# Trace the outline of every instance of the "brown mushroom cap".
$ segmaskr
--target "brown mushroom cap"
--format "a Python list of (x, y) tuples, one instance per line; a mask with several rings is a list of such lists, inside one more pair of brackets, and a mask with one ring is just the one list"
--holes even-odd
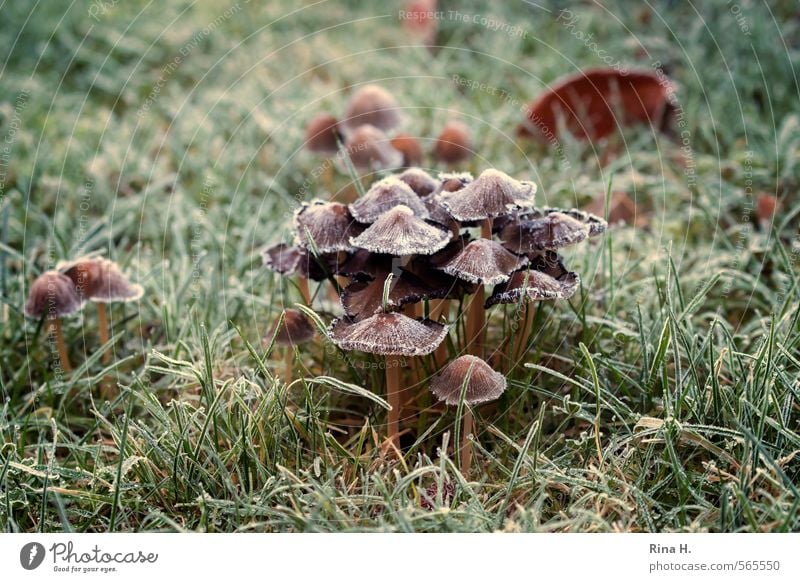
[(522, 182), (514, 179), (504, 173), (494, 169), (487, 169), (477, 178), (459, 190), (452, 192), (441, 193), (442, 201), (456, 220), (465, 221), (483, 220), (505, 215), (519, 207), (533, 205), (534, 195), (537, 188), (532, 182)]
[(341, 135), (338, 128), (338, 120), (332, 115), (325, 113), (320, 113), (311, 119), (306, 126), (305, 133), (305, 145), (308, 150), (317, 153), (328, 155), (335, 154), (338, 150), (338, 142), (341, 141)]
[(402, 153), (403, 157), (403, 166), (408, 167), (415, 166), (421, 163), (423, 155), (422, 148), (418, 139), (412, 136), (405, 134), (398, 134), (389, 141), (393, 148)]
[(336, 202), (327, 202), (316, 200), (309, 203), (303, 203), (294, 215), (294, 224), (296, 244), (308, 249), (313, 248), (308, 236), (310, 236), (319, 253), (330, 253), (349, 250), (353, 247), (349, 244), (350, 237), (357, 235), (362, 229), (353, 219), (346, 205)]
[(418, 254), (430, 255), (446, 246), (450, 238), (449, 232), (428, 224), (421, 219), (415, 216), (412, 210), (406, 206), (400, 204), (383, 214), (359, 236), (349, 239), (352, 246), (365, 249), (377, 253), (389, 254), (399, 256)]
[(471, 405), (488, 402), (499, 398), (505, 390), (507, 385), (506, 378), (501, 374), (493, 370), (483, 359), (470, 355), (463, 355), (450, 362), (442, 371), (431, 379), (430, 390), (440, 400), (451, 406), (456, 405), (460, 402), (462, 390), (466, 381), (464, 402)]
[(448, 164), (457, 164), (467, 160), (473, 156), (473, 147), (469, 129), (467, 125), (458, 121), (448, 121), (437, 138), (434, 147), (433, 154), (436, 160)]
[(551, 251), (533, 259), (529, 269), (518, 271), (512, 274), (508, 281), (497, 286), (485, 304), (486, 308), (499, 303), (518, 303), (522, 301), (532, 301), (562, 299), (568, 299), (576, 292), (580, 284), (580, 278), (577, 273), (568, 271), (559, 256)]
[(337, 274), (349, 277), (355, 280), (369, 280), (377, 278), (382, 274), (391, 271), (391, 267), (393, 258), (391, 255), (374, 253), (365, 249), (358, 249), (354, 252), (349, 254), (348, 258), (339, 268)]
[(467, 172), (448, 172), (446, 173), (440, 173), (438, 179), (440, 185), (436, 192), (436, 193), (449, 192), (455, 192), (460, 190), (473, 181), (474, 179), (471, 173)]
[(440, 195), (430, 195), (422, 200), (428, 212), (428, 216), (427, 220), (432, 223), (440, 225), (451, 231), (454, 235), (458, 235), (461, 226), (457, 220), (453, 218), (447, 209), (442, 203)]
[(373, 167), (384, 169), (400, 168), (403, 164), (403, 154), (392, 146), (388, 137), (379, 129), (371, 125), (364, 125), (355, 129), (349, 136), (345, 144), (346, 153), (355, 167), (362, 170), (369, 169)]
[(439, 181), (423, 170), (419, 168), (410, 168), (396, 176), (397, 178), (408, 185), (418, 196), (423, 198), (433, 193), (439, 186)]
[(416, 320), (399, 313), (380, 313), (363, 320), (355, 322), (345, 319), (337, 319), (332, 322), (329, 332), (332, 341), (341, 348), (348, 351), (353, 350), (382, 355), (420, 356), (429, 354), (435, 350), (447, 335), (448, 327), (429, 320)]
[(349, 205), (350, 214), (359, 222), (369, 224), (373, 223), (383, 214), (395, 206), (402, 205), (409, 207), (416, 216), (424, 219), (428, 218), (428, 212), (426, 207), (409, 185), (394, 176), (390, 176), (373, 184), (365, 195)]
[(71, 314), (80, 309), (82, 302), (81, 298), (72, 280), (64, 274), (57, 271), (48, 271), (41, 274), (32, 284), (24, 308), (24, 314), (28, 317), (38, 319), (42, 318), (53, 319)]
[(478, 239), (471, 242), (459, 253), (443, 264), (440, 268), (446, 273), (472, 283), (494, 285), (508, 280), (510, 274), (526, 265), (528, 261), (526, 257), (521, 257), (510, 252), (497, 242), (486, 239)]
[(294, 309), (286, 309), (284, 312), (282, 322), (280, 318), (276, 319), (267, 335), (264, 338), (264, 343), (268, 345), (274, 335), (276, 344), (283, 345), (288, 345), (295, 346), (309, 341), (315, 336), (315, 328), (307, 316), (298, 310)]
[(515, 252), (520, 253), (536, 252), (546, 250), (555, 250), (581, 242), (589, 236), (590, 230), (588, 225), (566, 214), (559, 212), (552, 212), (542, 217), (509, 224), (502, 230), (500, 237), (504, 242), (506, 247)]
[(346, 110), (344, 123), (351, 128), (355, 128), (368, 124), (384, 131), (389, 131), (400, 125), (401, 119), (397, 103), (393, 95), (382, 87), (375, 85), (366, 85), (355, 92), (352, 96)]
[(263, 266), (272, 271), (282, 275), (289, 275), (298, 273), (303, 277), (317, 281), (321, 281), (327, 278), (326, 268), (329, 273), (338, 274), (340, 267), (338, 253), (332, 253), (322, 254), (317, 258), (304, 248), (283, 243), (278, 243), (261, 251)]
[(115, 262), (101, 257), (80, 259), (57, 265), (57, 269), (72, 280), (78, 294), (83, 300), (106, 303), (135, 301), (143, 296), (143, 286), (131, 282)]

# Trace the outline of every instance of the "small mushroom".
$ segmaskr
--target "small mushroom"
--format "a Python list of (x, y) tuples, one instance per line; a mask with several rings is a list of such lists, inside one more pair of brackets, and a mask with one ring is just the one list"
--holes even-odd
[(456, 192), (462, 189), (474, 180), (472, 174), (468, 172), (447, 172), (445, 173), (441, 173), (438, 178), (440, 185), (436, 193), (449, 192)]
[(472, 283), (494, 285), (508, 280), (510, 274), (526, 265), (528, 261), (526, 257), (521, 257), (510, 252), (497, 242), (482, 238), (470, 242), (463, 250), (439, 267), (446, 273)]
[(324, 281), (332, 274), (338, 274), (345, 259), (339, 255), (343, 253), (333, 253), (321, 254), (316, 257), (307, 250), (301, 247), (289, 245), (285, 243), (279, 243), (261, 250), (263, 266), (269, 270), (284, 276), (296, 275), (298, 288), (306, 305), (311, 305), (312, 299), (308, 283), (309, 279), (316, 281)]
[(419, 197), (424, 198), (433, 193), (439, 186), (439, 181), (423, 170), (419, 168), (409, 168), (397, 176), (397, 178), (408, 185)]
[(369, 224), (373, 223), (383, 214), (394, 207), (400, 205), (408, 206), (416, 216), (424, 219), (428, 218), (428, 212), (426, 207), (409, 185), (392, 175), (372, 185), (366, 194), (348, 206), (351, 214), (358, 222)]
[[(78, 293), (82, 299), (91, 301), (97, 304), (99, 333), (101, 346), (105, 346), (110, 341), (108, 317), (106, 303), (124, 303), (139, 300), (143, 294), (142, 286), (131, 282), (114, 261), (99, 257), (79, 259), (68, 263), (57, 265), (57, 268), (73, 282)], [(106, 350), (102, 357), (104, 363), (110, 362), (111, 353)]]
[(47, 271), (40, 275), (32, 284), (24, 308), (24, 313), (27, 317), (39, 320), (43, 318), (48, 319), (50, 331), (56, 343), (61, 367), (63, 371), (68, 373), (72, 370), (60, 322), (61, 318), (72, 314), (80, 309), (82, 305), (82, 300), (71, 279), (58, 271)]
[(453, 217), (460, 221), (482, 221), (506, 215), (515, 209), (520, 207), (533, 206), (534, 198), (537, 188), (533, 182), (519, 181), (498, 170), (488, 169), (483, 172), (477, 178), (456, 191), (441, 193), (442, 203), (449, 210)]
[(326, 113), (320, 113), (311, 119), (306, 126), (305, 133), (305, 145), (308, 150), (312, 152), (328, 156), (336, 154), (338, 150), (338, 143), (342, 140), (342, 136), (339, 130), (339, 121), (333, 116)]
[(351, 250), (350, 238), (361, 232), (361, 227), (356, 223), (345, 205), (337, 202), (327, 202), (316, 200), (309, 203), (303, 203), (294, 215), (294, 229), (296, 243), (304, 248), (321, 253), (332, 253)]
[(428, 320), (419, 321), (399, 313), (389, 313), (383, 312), (357, 322), (347, 319), (338, 319), (333, 321), (329, 330), (329, 334), (333, 342), (342, 349), (350, 351), (354, 350), (385, 356), (387, 400), (390, 406), (388, 418), (388, 437), (391, 444), (399, 449), (399, 424), (401, 408), (401, 401), (402, 380), (400, 372), (401, 361), (398, 356), (418, 356), (430, 354), (446, 337), (448, 330), (447, 326)]
[(417, 254), (430, 255), (446, 246), (450, 238), (449, 232), (428, 224), (416, 216), (410, 208), (403, 205), (399, 205), (384, 213), (361, 234), (350, 239), (351, 246), (366, 249), (372, 252), (402, 256)]
[(306, 315), (295, 309), (285, 309), (282, 316), (274, 322), (268, 334), (264, 337), (263, 342), (268, 346), (274, 337), (275, 343), (285, 348), (284, 360), (285, 364), (284, 378), (287, 385), (292, 382), (293, 350), (297, 345), (311, 341), (315, 335), (315, 328)]
[(467, 406), (464, 412), (463, 419), (460, 451), (461, 455), (461, 467), (464, 474), (468, 474), (471, 466), (472, 452), (470, 445), (470, 436), (473, 431), (473, 417), (470, 406), (495, 400), (500, 397), (505, 390), (507, 385), (506, 377), (495, 371), (483, 360), (472, 355), (463, 355), (450, 362), (441, 372), (433, 377), (430, 384), (430, 390), (439, 400), (450, 406), (458, 405), (462, 399)]
[(500, 237), (504, 242), (506, 247), (516, 253), (526, 253), (547, 250), (556, 250), (579, 243), (590, 236), (590, 228), (587, 224), (561, 212), (552, 212), (540, 218), (521, 221), (507, 225), (501, 233)]
[(354, 130), (348, 137), (345, 144), (345, 151), (354, 167), (362, 171), (374, 168), (379, 169), (392, 169), (401, 167), (403, 163), (403, 154), (392, 146), (388, 137), (379, 129), (371, 125), (362, 125)]
[(419, 140), (416, 138), (407, 134), (398, 134), (389, 141), (393, 148), (402, 153), (403, 157), (403, 166), (407, 168), (418, 165), (422, 162), (423, 152)]
[(389, 131), (399, 127), (401, 120), (398, 105), (393, 95), (385, 89), (377, 85), (367, 85), (354, 92), (348, 104), (345, 115), (344, 124), (350, 128), (354, 129), (368, 124), (384, 131)]
[(448, 121), (435, 141), (433, 153), (435, 159), (440, 162), (450, 165), (458, 164), (471, 158), (473, 154), (473, 147), (469, 129), (464, 123), (457, 121)]

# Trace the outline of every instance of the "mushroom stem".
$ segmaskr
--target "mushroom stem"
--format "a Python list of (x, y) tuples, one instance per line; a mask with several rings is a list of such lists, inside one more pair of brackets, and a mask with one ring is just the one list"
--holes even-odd
[(397, 356), (386, 356), (385, 360), (386, 368), (386, 381), (387, 401), (391, 408), (388, 412), (387, 431), (389, 443), (399, 450), (400, 445), (399, 438), (399, 424), (401, 408), (400, 385), (401, 385), (400, 360)]
[(312, 301), (307, 277), (299, 276), (297, 282), (305, 305), (311, 306)]
[(465, 406), (463, 416), (461, 442), (460, 447), (460, 464), (462, 475), (468, 475), (470, 471), (472, 462), (472, 452), (471, 443), (469, 438), (473, 431), (473, 416), (471, 410)]
[(511, 362), (509, 363), (510, 369), (513, 369), (524, 354), (526, 349), (527, 343), (532, 331), (534, 315), (533, 310), (527, 301), (521, 307), (519, 314), (519, 319), (522, 320), (522, 327), (518, 329), (511, 353)]
[(287, 346), (285, 351), (284, 358), (284, 379), (286, 384), (288, 385), (292, 382), (293, 372), (293, 359), (294, 361), (293, 346)]
[(485, 239), (492, 240), (492, 225), (493, 219), (489, 218), (481, 221), (481, 237)]
[[(438, 322), (443, 315), (445, 316), (445, 320), (449, 315), (449, 301), (446, 299), (436, 299), (430, 301), (430, 306), (429, 319)], [(448, 355), (446, 342), (442, 342), (436, 349), (434, 352), (434, 357), (437, 367), (441, 367), (446, 363)]]
[(333, 169), (333, 162), (330, 158), (325, 160), (324, 164), (323, 179), (323, 186), (329, 194), (334, 194), (333, 185), (334, 172)]
[(483, 358), (483, 329), (485, 325), (484, 294), (484, 285), (478, 285), (470, 301), (467, 314), (467, 336), (466, 340), (468, 353)]
[(52, 333), (56, 343), (59, 355), (60, 363), (62, 370), (67, 373), (72, 373), (72, 367), (70, 363), (65, 341), (63, 335), (60, 318), (56, 318), (52, 320), (51, 327), (51, 333)]
[[(99, 337), (101, 346), (106, 346), (110, 339), (109, 332), (109, 327), (106, 304), (102, 302), (97, 302)], [(111, 354), (109, 350), (105, 348), (101, 348), (104, 349), (102, 356), (102, 362), (107, 365), (111, 359)]]

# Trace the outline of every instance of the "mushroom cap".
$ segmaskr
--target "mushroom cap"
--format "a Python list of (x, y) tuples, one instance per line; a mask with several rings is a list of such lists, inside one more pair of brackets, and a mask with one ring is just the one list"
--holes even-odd
[(486, 300), (485, 308), (500, 303), (518, 303), (522, 301), (532, 301), (562, 299), (568, 299), (576, 292), (580, 284), (580, 278), (577, 273), (568, 271), (559, 256), (551, 251), (534, 258), (531, 262), (529, 269), (518, 271), (512, 274), (508, 281), (497, 286), (490, 297)]
[(340, 266), (337, 253), (324, 253), (318, 258), (302, 247), (294, 246), (283, 243), (278, 243), (261, 251), (263, 266), (272, 271), (282, 275), (289, 275), (298, 273), (303, 277), (317, 281), (321, 281), (327, 278), (326, 268), (331, 273), (338, 274)]
[(519, 207), (533, 205), (534, 195), (537, 189), (535, 184), (516, 180), (504, 173), (494, 169), (487, 169), (479, 175), (476, 179), (457, 191), (441, 193), (442, 202), (456, 219), (462, 221), (484, 220), (505, 215)]
[(426, 355), (434, 351), (447, 335), (448, 327), (429, 320), (416, 320), (399, 313), (380, 313), (356, 322), (345, 319), (337, 319), (332, 322), (329, 332), (331, 339), (336, 345), (345, 350), (354, 350), (381, 355), (392, 355), (415, 356)]
[(528, 261), (526, 257), (521, 257), (510, 252), (497, 242), (486, 239), (478, 239), (471, 242), (459, 253), (441, 265), (441, 269), (446, 273), (472, 283), (494, 285), (508, 280), (511, 273), (525, 266)]
[(309, 341), (315, 336), (315, 328), (307, 316), (298, 310), (294, 309), (285, 309), (282, 321), (281, 318), (276, 319), (272, 325), (270, 330), (264, 338), (264, 343), (268, 344), (274, 335), (276, 344), (295, 346)]
[(308, 150), (317, 153), (329, 155), (334, 154), (338, 151), (338, 143), (341, 139), (341, 134), (338, 127), (339, 123), (335, 117), (326, 113), (320, 113), (311, 119), (307, 124), (305, 130), (305, 145)]
[(483, 359), (470, 355), (462, 355), (451, 362), (438, 374), (431, 379), (430, 390), (439, 400), (444, 402), (448, 405), (458, 405), (465, 382), (466, 386), (464, 401), (469, 405), (484, 403), (497, 399), (505, 391), (507, 384), (506, 378), (501, 374), (493, 370)]
[(345, 144), (346, 153), (355, 167), (362, 170), (374, 167), (385, 169), (400, 168), (403, 164), (403, 154), (397, 150), (391, 145), (390, 140), (381, 130), (371, 125), (362, 125), (354, 130), (349, 136)]
[(368, 124), (385, 131), (392, 130), (401, 124), (401, 118), (397, 103), (393, 95), (385, 89), (377, 85), (366, 85), (355, 92), (351, 97), (345, 112), (344, 124), (351, 128), (356, 128), (363, 125)]
[(421, 219), (415, 216), (412, 210), (406, 206), (398, 205), (383, 214), (359, 236), (349, 239), (352, 246), (365, 249), (377, 253), (391, 254), (397, 256), (416, 254), (430, 255), (446, 246), (450, 238), (449, 232), (428, 224)]
[(440, 195), (430, 195), (422, 200), (428, 212), (428, 216), (427, 220), (432, 223), (440, 225), (448, 229), (456, 235), (460, 232), (460, 225), (457, 220), (453, 217), (442, 203)]
[(428, 218), (428, 212), (426, 207), (409, 185), (394, 176), (390, 176), (373, 184), (364, 196), (349, 205), (350, 214), (359, 222), (369, 224), (375, 222), (381, 215), (395, 206), (402, 205), (409, 207), (417, 216), (424, 219)]
[(589, 236), (592, 237), (602, 234), (607, 230), (608, 224), (606, 220), (592, 213), (575, 209), (544, 208), (542, 212), (546, 213), (559, 212), (564, 214), (587, 225), (589, 229)]
[(455, 192), (460, 190), (475, 179), (470, 172), (447, 172), (445, 173), (440, 173), (438, 179), (440, 185), (436, 193), (449, 192)]
[(48, 319), (53, 319), (71, 314), (82, 307), (82, 300), (72, 280), (64, 274), (57, 271), (51, 270), (43, 273), (33, 281), (24, 308), (24, 313), (27, 317), (39, 319), (44, 316)]
[(349, 250), (352, 248), (349, 242), (350, 238), (358, 234), (362, 230), (351, 216), (346, 205), (336, 202), (327, 202), (316, 200), (309, 203), (303, 203), (294, 215), (294, 227), (296, 244), (308, 249), (313, 248), (308, 238), (309, 234), (319, 253), (330, 253)]
[(425, 171), (420, 168), (412, 167), (397, 175), (397, 178), (408, 185), (419, 197), (423, 198), (433, 193), (439, 186), (439, 181), (434, 178)]
[(56, 268), (69, 278), (73, 283), (79, 296), (84, 300), (106, 303), (135, 301), (141, 298), (143, 294), (142, 286), (131, 282), (114, 261), (100, 257), (84, 258), (71, 262), (58, 264)]
[(421, 163), (423, 155), (422, 148), (418, 139), (408, 134), (398, 134), (389, 141), (393, 148), (402, 153), (403, 157), (403, 166), (408, 167), (415, 166)]
[(459, 121), (448, 121), (437, 138), (434, 147), (433, 154), (436, 160), (448, 164), (457, 164), (467, 160), (473, 156), (473, 147), (469, 127), (465, 124)]
[(546, 250), (554, 250), (579, 243), (587, 238), (590, 234), (590, 227), (585, 223), (564, 213), (556, 211), (545, 214), (542, 218), (525, 219), (509, 224), (502, 229), (500, 237), (504, 242), (506, 247), (517, 253), (525, 253)]
[(339, 268), (337, 274), (349, 277), (355, 280), (370, 280), (378, 277), (379, 275), (390, 271), (393, 257), (390, 255), (374, 253), (365, 249), (358, 249), (354, 252), (350, 253), (347, 259)]

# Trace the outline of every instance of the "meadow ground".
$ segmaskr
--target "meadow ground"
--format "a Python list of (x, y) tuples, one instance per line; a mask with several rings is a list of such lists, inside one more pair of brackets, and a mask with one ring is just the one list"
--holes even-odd
[[(0, 7), (0, 164), (0, 284), (3, 306), (0, 330), (0, 523), (5, 531), (781, 531), (800, 531), (800, 350), (799, 238), (800, 128), (797, 72), (800, 25), (793, 2), (579, 3), (560, 13), (556, 2), (444, 2), (434, 51), (408, 36), (394, 2), (121, 2), (4, 2)], [(473, 131), (475, 156), (463, 169), (495, 168), (537, 181), (541, 204), (583, 207), (608, 189), (624, 191), (637, 202), (637, 220), (569, 253), (569, 265), (584, 276), (577, 296), (538, 308), (535, 342), (498, 403), (477, 409), (477, 469), (464, 479), (450, 447), (455, 412), (429, 406), (421, 386), (422, 413), (407, 422), (410, 438), (400, 462), (375, 446), (385, 413), (368, 390), (381, 394), (381, 370), (369, 355), (354, 355), (355, 367), (318, 343), (298, 355), (308, 378), (287, 386), (260, 340), (283, 307), (298, 301), (296, 289), (262, 269), (259, 249), (286, 236), (287, 218), (301, 199), (325, 196), (317, 158), (303, 149), (303, 124), (318, 111), (340, 112), (353, 87), (372, 82), (389, 88), (405, 108), (408, 133), (432, 137), (451, 116), (464, 120)], [(555, 79), (585, 67), (614, 64), (664, 69), (676, 82), (680, 126), (665, 134), (634, 126), (602, 142), (582, 142), (566, 136), (548, 147), (515, 139), (523, 106)], [(41, 324), (25, 319), (21, 309), (31, 280), (58, 261), (96, 250), (114, 258), (146, 288), (141, 302), (111, 308), (113, 359), (105, 365), (98, 350), (96, 311), (90, 307), (64, 325), (76, 371), (60, 373)], [(757, 221), (759, 193), (777, 195), (781, 210)], [(110, 375), (119, 386), (113, 399), (101, 398), (101, 384)], [(343, 188), (352, 178), (338, 171), (333, 182)]]

